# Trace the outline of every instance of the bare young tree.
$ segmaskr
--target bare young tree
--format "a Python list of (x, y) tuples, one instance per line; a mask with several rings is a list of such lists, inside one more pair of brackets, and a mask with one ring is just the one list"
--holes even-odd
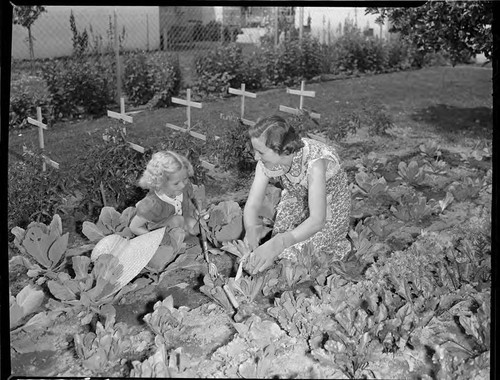
[(34, 59), (33, 38), (31, 28), (33, 24), (41, 14), (41, 13), (46, 12), (45, 7), (41, 6), (14, 6), (13, 11), (13, 23), (21, 25), (28, 29), (28, 39), (30, 59), (32, 60)]

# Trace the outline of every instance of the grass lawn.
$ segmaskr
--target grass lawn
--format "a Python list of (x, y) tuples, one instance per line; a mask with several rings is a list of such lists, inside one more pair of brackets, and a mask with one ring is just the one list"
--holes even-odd
[[(492, 121), (491, 70), (472, 66), (433, 67), (415, 71), (400, 72), (318, 83), (306, 84), (306, 89), (317, 92), (315, 98), (305, 98), (304, 107), (321, 114), (322, 118), (333, 119), (336, 113), (347, 113), (358, 110), (363, 104), (374, 104), (385, 108), (397, 126), (431, 130), (445, 135), (450, 142), (466, 137), (491, 139)], [(50, 125), (45, 134), (45, 147), (48, 155), (63, 166), (74, 159), (75, 155), (85, 155), (87, 145), (100, 138), (105, 128), (117, 122), (107, 117), (96, 119)], [(158, 137), (171, 131), (164, 125), (168, 122), (181, 127), (187, 118), (185, 107), (179, 106), (142, 112), (134, 115), (134, 124), (126, 126), (129, 140), (146, 147)], [(251, 120), (278, 112), (279, 104), (297, 108), (299, 104), (298, 96), (287, 94), (283, 88), (259, 92), (256, 99), (245, 98), (245, 118)], [(191, 123), (202, 121), (214, 126), (212, 133), (218, 135), (223, 134), (226, 121), (221, 119), (221, 115), (239, 115), (241, 99), (235, 96), (227, 99), (203, 102), (203, 109), (192, 109)], [(23, 144), (30, 146), (37, 145), (38, 131), (34, 128), (9, 133), (9, 150), (21, 153)]]

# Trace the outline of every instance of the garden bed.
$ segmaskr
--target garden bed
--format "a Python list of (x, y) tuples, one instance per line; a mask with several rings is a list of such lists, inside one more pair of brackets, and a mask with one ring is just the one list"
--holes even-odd
[[(350, 256), (316, 279), (307, 277), (307, 265), (300, 263), (304, 276), (297, 271), (290, 273), (277, 293), (263, 287), (265, 295), (234, 292), (239, 304), (238, 311), (230, 302), (201, 289), (217, 289), (217, 284), (207, 285), (208, 267), (201, 256), (194, 260), (200, 265), (170, 271), (157, 284), (142, 273), (135, 281), (136, 287), (114, 301), (115, 317), (92, 317), (89, 323), (82, 323), (83, 315), (70, 309), (51, 308), (47, 301), (54, 296), (45, 284), (34, 286), (44, 290), (43, 301), (11, 333), (11, 371), (15, 376), (118, 377), (203, 377), (390, 378), (489, 378), (489, 353), (491, 266), (491, 146), (483, 132), (468, 131), (468, 136), (458, 139), (455, 133), (432, 128), (441, 120), (412, 121), (397, 112), (408, 111), (405, 104), (392, 103), (390, 109), (396, 122), (384, 135), (368, 135), (369, 125), (360, 129), (340, 143), (340, 154), (350, 179), (353, 202), (350, 237), (355, 248)], [(207, 202), (211, 204), (228, 201), (244, 202), (252, 175), (243, 178), (215, 177), (208, 180), (206, 186)], [(211, 256), (226, 282), (235, 276), (237, 257), (222, 250)], [(11, 265), (11, 291), (14, 296), (27, 284), (40, 283), (39, 277), (28, 277), (25, 265)], [(333, 90), (323, 84), (315, 88), (325, 107), (335, 100), (326, 96)], [(382, 78), (363, 79), (349, 85), (375, 88)], [(74, 235), (69, 250), (90, 243), (81, 234)], [(251, 289), (257, 288), (256, 280), (245, 274), (243, 278)], [(99, 120), (80, 129), (99, 128)], [(83, 249), (80, 256), (90, 256), (90, 249)], [(471, 107), (489, 107), (484, 102)], [(421, 99), (419, 106), (426, 108)]]

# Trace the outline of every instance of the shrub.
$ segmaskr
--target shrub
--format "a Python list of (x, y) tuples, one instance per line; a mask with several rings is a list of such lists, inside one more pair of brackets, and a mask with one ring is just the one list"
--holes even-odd
[(390, 40), (386, 42), (384, 46), (386, 50), (387, 54), (387, 63), (388, 69), (393, 70), (405, 70), (411, 68), (411, 63), (409, 59), (409, 55), (408, 46), (404, 41), (395, 37)]
[(242, 50), (235, 44), (228, 44), (218, 47), (211, 51), (205, 56), (197, 58), (195, 62), (196, 70), (198, 78), (194, 86), (197, 93), (217, 93), (222, 94), (226, 93), (228, 87), (240, 87), (242, 78), (241, 71), (243, 61)]
[(9, 232), (15, 225), (25, 229), (29, 223), (33, 221), (45, 223), (50, 223), (53, 215), (59, 211), (58, 206), (62, 204), (62, 199), (64, 195), (62, 191), (64, 179), (57, 170), (48, 167), (46, 172), (42, 172), (41, 163), (36, 160), (24, 157), (19, 160), (9, 160), (8, 169), (8, 226)]
[(55, 119), (68, 118), (72, 118), (84, 115), (89, 115), (100, 116), (104, 115), (109, 104), (113, 102), (114, 88), (114, 66), (112, 58), (101, 57), (96, 59), (68, 59), (64, 61), (64, 64), (52, 62), (52, 64), (46, 66), (43, 71), (43, 76), (46, 81), (52, 99), (53, 113)]
[(265, 78), (265, 63), (263, 60), (263, 55), (259, 52), (252, 52), (252, 54), (247, 58), (244, 61), (241, 68), (241, 83), (245, 83), (245, 90), (253, 90), (260, 89), (264, 86)]
[(120, 211), (129, 206), (135, 206), (135, 203), (145, 195), (145, 191), (137, 187), (137, 182), (151, 156), (151, 150), (147, 149), (144, 154), (138, 152), (130, 148), (120, 133), (121, 127), (113, 126), (106, 130), (108, 141), (97, 139), (90, 142), (86, 155), (78, 157), (74, 164), (73, 172), (78, 173), (77, 181), (84, 198), (81, 205), (85, 210), (87, 215), (95, 217), (100, 209), (104, 206), (101, 188), (101, 183), (106, 199), (107, 205), (111, 206)]
[(224, 133), (219, 140), (216, 140), (213, 145), (217, 161), (222, 169), (226, 171), (234, 171), (239, 174), (248, 173), (254, 170), (255, 166), (255, 162), (253, 158), (253, 152), (251, 148), (250, 141), (247, 131), (248, 127), (242, 124), (237, 117), (233, 117), (225, 129)]
[(263, 58), (266, 64), (266, 72), (268, 81), (275, 85), (279, 85), (283, 84), (289, 86), (295, 85), (299, 83), (304, 79), (310, 79), (320, 74), (322, 66), (322, 49), (316, 38), (305, 36), (301, 42), (297, 40), (287, 41), (275, 48), (272, 46), (265, 47), (263, 51)]
[(180, 70), (178, 61), (161, 53), (147, 53), (139, 51), (127, 54), (124, 60), (124, 69), (123, 82), (124, 90), (128, 97), (128, 101), (134, 105), (142, 105), (148, 103), (154, 98), (155, 105), (164, 105), (170, 102), (171, 97), (178, 94), (180, 86)]
[[(10, 98), (9, 113), (9, 129), (17, 129), (26, 128), (30, 125), (27, 122), (27, 117), (36, 118), (37, 113), (36, 108), (41, 106), (42, 112), (42, 116), (51, 118), (52, 110), (50, 99), (46, 94), (42, 94), (37, 91), (31, 91), (28, 89), (23, 89), (12, 94)], [(43, 121), (47, 123), (47, 120)]]

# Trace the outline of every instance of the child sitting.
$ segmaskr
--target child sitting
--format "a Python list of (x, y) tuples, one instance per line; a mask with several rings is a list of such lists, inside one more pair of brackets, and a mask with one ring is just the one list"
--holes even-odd
[(192, 164), (183, 156), (171, 151), (162, 151), (154, 153), (138, 183), (140, 187), (150, 190), (148, 194), (136, 204), (136, 214), (130, 222), (130, 230), (136, 235), (141, 235), (162, 227), (167, 227), (162, 243), (147, 266), (160, 270), (166, 264), (173, 259), (174, 250), (169, 233), (173, 228), (182, 228), (188, 236), (198, 235), (200, 231), (196, 218), (196, 208), (194, 202), (193, 186), (188, 178), (194, 174)]

